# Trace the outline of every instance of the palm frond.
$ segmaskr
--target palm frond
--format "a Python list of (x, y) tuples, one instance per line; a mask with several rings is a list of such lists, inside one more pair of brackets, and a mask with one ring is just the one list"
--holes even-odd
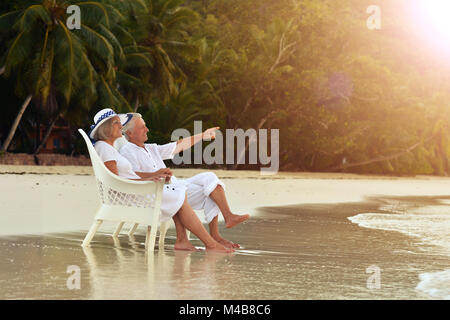
[(70, 32), (62, 21), (58, 21), (59, 28), (55, 29), (55, 68), (57, 71), (55, 74), (55, 84), (65, 99), (66, 102), (69, 102), (71, 97), (73, 80), (76, 76), (74, 64), (74, 54), (72, 37)]
[(2, 34), (6, 32), (10, 31), (12, 25), (13, 26), (14, 25), (16, 21), (20, 20), (21, 19), (17, 19), (23, 14), (23, 10), (17, 10), (11, 12), (0, 15), (0, 31)]
[(178, 8), (169, 14), (165, 15), (162, 21), (166, 28), (172, 27), (174, 25), (185, 22), (191, 24), (199, 21), (199, 15), (194, 11), (188, 8), (178, 7)]
[(147, 46), (135, 45), (130, 45), (132, 46), (127, 46), (123, 48), (125, 54), (134, 53), (147, 53), (152, 52), (152, 48), (151, 48)]
[(163, 18), (163, 16), (172, 10), (174, 10), (183, 3), (183, 0), (165, 0), (167, 1), (162, 1), (163, 3), (162, 7), (160, 7), (159, 12), (160, 13), (156, 14), (159, 18)]
[(120, 85), (122, 87), (127, 87), (135, 89), (148, 90), (150, 90), (150, 86), (139, 78), (125, 72), (121, 71), (120, 70), (117, 74), (117, 81)]
[(106, 67), (105, 72), (110, 75), (114, 66), (114, 50), (112, 46), (106, 38), (98, 32), (91, 28), (83, 24), (82, 25), (81, 29), (73, 31), (75, 34), (85, 41), (87, 48), (93, 52), (105, 63)]
[(149, 54), (141, 53), (131, 53), (126, 55), (126, 57), (125, 66), (131, 68), (140, 68), (138, 67), (150, 68), (154, 66), (154, 61), (153, 63), (152, 58)]
[(20, 30), (28, 32), (34, 28), (38, 27), (36, 24), (40, 22), (43, 25), (52, 23), (51, 18), (46, 10), (43, 5), (32, 5), (25, 10), (19, 21)]
[(74, 91), (80, 91), (84, 92), (87, 97), (91, 97), (95, 96), (95, 84), (97, 80), (97, 73), (90, 60), (86, 49), (83, 44), (82, 40), (78, 38), (74, 33), (73, 36), (73, 42), (75, 65), (75, 71), (77, 75), (77, 79), (78, 81), (74, 83)]
[(119, 23), (126, 20), (127, 19), (125, 13), (121, 12), (119, 9), (112, 5), (108, 4), (104, 4), (105, 9), (106, 9), (109, 16), (111, 25), (116, 24), (114, 23)]
[(53, 40), (49, 47), (45, 46), (41, 54), (41, 64), (39, 72), (38, 80), (36, 84), (35, 92), (35, 96), (40, 97), (43, 105), (45, 105), (51, 89), (52, 83), (52, 77), (54, 54), (54, 47)]
[(149, 9), (147, 4), (146, 1), (142, 0), (101, 0), (102, 2), (112, 6), (122, 13), (123, 15), (127, 16), (131, 16), (137, 13), (142, 12), (142, 13), (147, 14)]
[(115, 35), (118, 40), (122, 45), (122, 47), (136, 45), (136, 41), (132, 34), (122, 26), (117, 24), (111, 28), (111, 32)]
[(184, 57), (193, 60), (197, 59), (200, 57), (199, 48), (195, 45), (179, 41), (174, 41), (168, 40), (162, 42), (163, 47), (165, 48), (167, 52), (170, 52)]
[(88, 1), (89, 2), (80, 2), (76, 4), (80, 7), (83, 23), (85, 25), (90, 25), (94, 26), (95, 25), (102, 24), (109, 28), (110, 26), (109, 16), (107, 10), (101, 3)]
[(34, 52), (36, 33), (33, 29), (32, 32), (27, 32), (23, 31), (19, 33), (10, 46), (6, 57), (5, 66), (5, 76), (8, 77), (11, 73), (12, 69), (20, 65), (26, 64), (29, 60), (30, 52)]
[(112, 46), (114, 51), (114, 54), (117, 59), (118, 64), (119, 63), (121, 62), (125, 59), (125, 55), (122, 47), (119, 41), (113, 33), (107, 28), (102, 25), (98, 26), (99, 30), (98, 29), (99, 34), (100, 34), (107, 39)]
[(96, 104), (101, 107), (105, 107), (103, 108), (114, 106), (118, 106), (119, 102), (115, 96), (110, 86), (106, 80), (103, 76), (99, 76), (99, 81), (97, 87), (98, 99)]

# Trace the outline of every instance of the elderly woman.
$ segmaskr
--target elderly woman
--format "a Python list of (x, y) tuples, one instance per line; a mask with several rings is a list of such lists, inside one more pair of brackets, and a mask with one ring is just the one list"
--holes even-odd
[[(114, 147), (114, 141), (122, 136), (122, 127), (120, 117), (111, 109), (103, 109), (96, 114), (94, 118), (94, 123), (89, 134), (90, 138), (96, 141), (94, 147), (107, 168), (113, 173), (122, 177), (134, 180), (149, 180), (153, 181), (161, 179), (166, 179), (170, 178), (170, 174), (165, 173), (163, 169), (143, 178), (139, 176), (132, 170), (132, 166), (129, 161), (120, 154)], [(195, 234), (205, 245), (207, 251), (212, 251), (228, 253), (235, 250), (227, 248), (215, 240), (207, 231), (202, 224), (193, 210), (187, 202), (186, 197), (177, 211), (173, 213), (172, 218), (176, 219), (182, 226)], [(196, 251), (196, 249), (189, 241), (186, 236), (184, 239), (178, 239), (175, 245), (175, 249)]]

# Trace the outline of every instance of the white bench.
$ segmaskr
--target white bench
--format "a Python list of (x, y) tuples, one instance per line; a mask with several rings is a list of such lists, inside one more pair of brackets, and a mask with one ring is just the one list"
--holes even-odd
[[(126, 179), (114, 174), (109, 170), (106, 167), (99, 157), (86, 133), (81, 129), (78, 130), (84, 139), (88, 149), (98, 187), (100, 202), (100, 206), (95, 215), (94, 222), (91, 227), (82, 244), (83, 247), (88, 246), (103, 221), (111, 221), (120, 222), (112, 236), (117, 236), (122, 228), (125, 222), (135, 223), (129, 234), (132, 235), (139, 224), (147, 225), (147, 231), (145, 245), (149, 253), (154, 251), (157, 230), (160, 223), (160, 208), (164, 184), (164, 181), (157, 182), (149, 181), (137, 181)], [(164, 241), (168, 225), (167, 223), (161, 223), (159, 244), (160, 248), (164, 246)], [(119, 145), (114, 147), (119, 147), (122, 141), (118, 141)]]

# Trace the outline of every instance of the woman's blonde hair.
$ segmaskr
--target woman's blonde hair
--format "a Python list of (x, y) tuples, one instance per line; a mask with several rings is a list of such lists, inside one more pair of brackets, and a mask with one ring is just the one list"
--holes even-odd
[(107, 140), (110, 136), (112, 131), (112, 127), (113, 119), (115, 118), (111, 118), (107, 120), (104, 123), (99, 126), (94, 135), (94, 140), (98, 141), (99, 140)]

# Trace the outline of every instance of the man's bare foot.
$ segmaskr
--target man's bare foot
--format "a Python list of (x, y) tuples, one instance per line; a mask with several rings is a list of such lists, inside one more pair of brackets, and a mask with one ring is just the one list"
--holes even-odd
[(213, 236), (213, 237), (217, 242), (221, 244), (227, 248), (231, 248), (235, 249), (240, 248), (240, 245), (236, 243), (234, 243), (221, 237), (222, 236)]
[(243, 222), (247, 220), (249, 218), (249, 214), (241, 215), (232, 214), (230, 217), (225, 220), (225, 224), (226, 228), (231, 228), (238, 224)]
[(217, 242), (213, 245), (209, 246), (206, 247), (206, 251), (209, 252), (226, 253), (233, 253), (235, 250), (232, 248), (228, 248)]
[(194, 246), (188, 241), (176, 241), (174, 248), (175, 250), (192, 251), (202, 251), (202, 250), (197, 248)]

